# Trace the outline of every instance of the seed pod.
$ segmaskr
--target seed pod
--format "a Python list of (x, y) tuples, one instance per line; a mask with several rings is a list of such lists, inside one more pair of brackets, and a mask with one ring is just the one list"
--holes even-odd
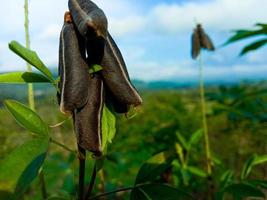
[(192, 39), (191, 43), (192, 41), (192, 46), (191, 55), (193, 59), (196, 59), (198, 56), (200, 52), (201, 47), (200, 46), (199, 35), (197, 29), (195, 29), (193, 35), (192, 34)]
[(200, 42), (202, 48), (205, 49), (212, 51), (216, 50), (215, 49), (213, 44), (210, 38), (205, 32), (200, 23), (199, 25), (198, 23), (197, 28), (199, 34)]
[(108, 24), (107, 19), (103, 11), (95, 4), (89, 0), (69, 0), (69, 8), (71, 13), (73, 17), (74, 22), (79, 32), (83, 37), (87, 52), (87, 61), (89, 65), (94, 64), (100, 64), (104, 53), (105, 39), (107, 35), (107, 28)]
[(104, 101), (104, 88), (102, 78), (97, 74), (94, 75), (90, 76), (89, 81), (87, 86), (88, 88), (88, 101), (86, 105), (82, 108), (75, 110), (74, 115), (74, 123), (76, 135), (78, 142), (79, 146), (87, 150), (93, 152), (97, 156), (101, 156), (102, 152), (101, 143), (101, 122), (102, 112)]
[(65, 22), (60, 35), (59, 63), (59, 69), (60, 81), (58, 85), (60, 92), (59, 98), (60, 102), (60, 110), (64, 113), (72, 113), (74, 109), (82, 108), (86, 103), (88, 99), (88, 81), (89, 79), (88, 66), (80, 53), (79, 44), (73, 24), (67, 20), (69, 16), (68, 12), (65, 16)]
[(141, 104), (142, 100), (140, 96), (135, 88), (130, 81), (126, 66), (120, 51), (111, 36), (108, 34), (105, 47), (104, 56), (101, 65), (103, 69), (101, 72), (105, 84), (115, 98), (119, 103), (124, 104), (129, 106), (132, 105), (137, 106)]

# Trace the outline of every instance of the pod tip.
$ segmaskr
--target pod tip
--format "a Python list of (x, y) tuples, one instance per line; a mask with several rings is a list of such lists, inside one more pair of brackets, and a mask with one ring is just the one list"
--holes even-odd
[(66, 11), (64, 17), (64, 22), (68, 23), (72, 23), (73, 20), (72, 19), (71, 13), (68, 11)]

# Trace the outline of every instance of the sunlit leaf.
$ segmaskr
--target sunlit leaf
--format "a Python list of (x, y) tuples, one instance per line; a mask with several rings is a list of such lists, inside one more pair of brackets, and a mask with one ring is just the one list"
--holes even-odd
[(6, 100), (4, 103), (9, 112), (12, 114), (15, 119), (20, 125), (33, 133), (40, 135), (48, 135), (48, 128), (46, 124), (43, 121), (36, 113), (26, 106), (25, 105), (14, 100)]
[(183, 136), (179, 131), (176, 131), (176, 135), (178, 140), (179, 140), (180, 143), (183, 147), (184, 148), (187, 150), (189, 150), (190, 146), (186, 140)]
[(135, 184), (143, 183), (148, 181), (152, 181), (154, 180), (160, 175), (171, 165), (173, 158), (172, 154), (171, 154), (168, 152), (162, 152), (158, 154), (157, 154), (143, 164), (140, 169), (136, 178)]
[(38, 137), (29, 141), (18, 147), (8, 155), (4, 159), (0, 161), (0, 194), (4, 191), (8, 192), (11, 194), (13, 194), (11, 199), (18, 199), (25, 191), (33, 180), (34, 180), (37, 175), (39, 170), (43, 163), (48, 147), (49, 142), (48, 137)]
[(116, 131), (116, 118), (114, 114), (110, 111), (106, 105), (104, 105), (102, 113), (102, 147), (104, 152), (106, 152), (107, 147), (108, 143), (112, 143), (113, 138), (115, 137)]
[(178, 189), (168, 185), (162, 184), (148, 184), (141, 186), (134, 189), (131, 193), (131, 200), (186, 200), (193, 199), (191, 196), (181, 190)]
[(11, 41), (9, 44), (9, 48), (15, 53), (25, 60), (27, 62), (36, 68), (40, 71), (46, 76), (47, 76), (49, 80), (53, 83), (54, 82), (52, 74), (50, 71), (44, 64), (38, 56), (36, 52), (26, 48), (16, 41)]
[(207, 175), (205, 171), (199, 168), (193, 166), (189, 166), (188, 168), (187, 166), (187, 169), (190, 173), (203, 178), (207, 177)]
[(250, 51), (256, 50), (257, 49), (263, 46), (267, 43), (267, 39), (262, 39), (260, 40), (259, 40), (248, 45), (244, 47), (240, 54), (241, 56), (249, 52)]
[(16, 84), (31, 83), (45, 83), (50, 82), (49, 79), (44, 76), (40, 74), (29, 72), (12, 72), (10, 73), (0, 74), (0, 83), (6, 83), (10, 84), (12, 83)]
[(265, 163), (266, 161), (267, 163), (267, 155), (257, 155), (253, 161), (253, 166)]
[(92, 66), (91, 66), (89, 70), (90, 75), (91, 74), (96, 73), (102, 70), (103, 70), (102, 66), (96, 64)]

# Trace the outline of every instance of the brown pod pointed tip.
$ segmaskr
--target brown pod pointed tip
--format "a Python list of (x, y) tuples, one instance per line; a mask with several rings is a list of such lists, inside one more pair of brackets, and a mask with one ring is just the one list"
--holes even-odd
[(66, 11), (64, 15), (64, 22), (68, 23), (72, 23), (73, 21), (71, 14), (69, 11)]

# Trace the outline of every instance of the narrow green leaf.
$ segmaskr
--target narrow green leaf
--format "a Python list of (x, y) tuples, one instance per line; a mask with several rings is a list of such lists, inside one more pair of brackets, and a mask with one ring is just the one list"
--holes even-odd
[(252, 166), (253, 164), (253, 166), (262, 164), (266, 162), (267, 162), (267, 155), (259, 155), (261, 156), (257, 155), (253, 161)]
[(203, 130), (201, 129), (198, 130), (192, 134), (192, 136), (190, 138), (189, 143), (190, 147), (196, 145), (201, 139), (203, 134)]
[(189, 150), (190, 147), (186, 140), (183, 136), (179, 131), (176, 131), (176, 134), (177, 138), (183, 147), (184, 148), (187, 150)]
[(258, 29), (260, 30), (239, 30), (235, 31), (235, 34), (227, 40), (227, 42), (223, 45), (225, 45), (235, 42), (245, 39), (256, 36), (264, 34), (267, 34), (267, 31), (263, 29)]
[(188, 168), (187, 166), (187, 170), (191, 173), (195, 175), (203, 178), (207, 177), (207, 175), (205, 171), (199, 168), (193, 166), (189, 166)]
[(173, 155), (168, 152), (162, 152), (158, 154), (157, 154), (143, 164), (140, 169), (137, 175), (136, 179), (135, 184), (143, 183), (148, 181), (152, 181), (154, 180), (166, 170), (171, 164), (173, 160)]
[(92, 66), (91, 66), (89, 70), (90, 75), (91, 74), (96, 73), (102, 70), (103, 70), (102, 66), (96, 64)]
[(259, 187), (265, 189), (267, 189), (267, 181), (265, 180), (247, 180), (249, 181), (245, 181), (245, 183), (253, 185), (255, 187)]
[(11, 199), (17, 199), (27, 188), (33, 180), (37, 175), (40, 168), (44, 160), (48, 147), (49, 141), (48, 137), (37, 137), (39, 138), (32, 139), (22, 145), (18, 147), (8, 155), (4, 159), (0, 161), (0, 194), (4, 191), (9, 192), (7, 193), (13, 194)]
[(190, 195), (184, 192), (183, 191), (168, 185), (162, 184), (145, 184), (147, 185), (139, 186), (133, 190), (132, 189), (131, 196), (130, 200), (186, 200), (193, 199)]
[(48, 135), (48, 128), (46, 124), (43, 121), (36, 113), (26, 106), (14, 100), (6, 100), (4, 103), (6, 107), (20, 125), (33, 133), (40, 135)]
[(108, 143), (112, 143), (113, 138), (115, 137), (116, 131), (116, 118), (114, 114), (110, 111), (106, 105), (104, 105), (102, 113), (102, 147), (104, 152), (108, 151), (107, 150)]
[(250, 51), (256, 50), (257, 49), (263, 46), (267, 43), (267, 39), (261, 39), (263, 40), (259, 40), (248, 45), (244, 47), (240, 54), (240, 56), (241, 56), (249, 52)]
[(254, 160), (255, 160), (256, 156), (257, 155), (252, 155), (245, 163), (242, 169), (241, 174), (241, 179), (243, 179), (247, 178), (252, 168)]
[(32, 83), (45, 83), (50, 82), (49, 79), (44, 76), (40, 74), (29, 72), (12, 72), (10, 73), (0, 74), (0, 83), (6, 83), (11, 84), (11, 83), (15, 84)]
[(40, 71), (46, 76), (47, 76), (49, 80), (53, 83), (54, 82), (52, 74), (50, 71), (44, 64), (38, 56), (36, 52), (26, 48), (16, 41), (11, 41), (9, 44), (9, 48), (15, 53), (22, 58), (27, 62), (36, 68)]
[(225, 194), (230, 194), (240, 199), (251, 197), (249, 198), (265, 198), (265, 196), (263, 192), (259, 189), (250, 185), (246, 184), (233, 184), (226, 187), (223, 192)]
[(233, 170), (228, 170), (224, 172), (220, 178), (220, 183), (222, 188), (224, 188), (228, 185), (233, 181), (234, 174)]

